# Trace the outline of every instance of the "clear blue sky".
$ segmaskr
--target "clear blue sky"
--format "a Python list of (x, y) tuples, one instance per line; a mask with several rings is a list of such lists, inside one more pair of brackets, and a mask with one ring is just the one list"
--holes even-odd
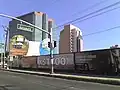
[[(47, 13), (49, 17), (54, 19), (55, 20), (57, 25), (63, 24), (64, 23), (70, 20), (72, 20), (78, 17), (80, 17), (86, 14), (94, 11), (99, 9), (116, 2), (120, 0), (108, 0), (102, 4), (92, 9), (89, 9), (88, 11), (77, 14), (74, 14), (81, 11), (82, 11), (87, 8), (94, 4), (104, 0), (0, 0), (0, 13), (2, 13), (14, 16), (22, 15), (23, 14), (34, 11), (39, 11)], [(120, 25), (120, 9), (118, 9), (113, 11), (102, 15), (85, 21), (80, 23), (74, 24), (77, 26), (82, 30), (83, 34), (87, 34), (98, 31), (106, 29), (112, 27)], [(84, 48), (85, 50), (90, 49), (105, 48), (115, 44), (120, 44), (120, 28), (119, 28), (111, 31), (93, 35), (85, 37), (83, 37), (84, 41)], [(10, 19), (2, 18), (0, 16), (0, 29), (1, 35), (0, 40), (3, 40), (3, 30), (1, 26), (2, 25), (8, 25), (8, 23)], [(58, 34), (63, 27), (58, 29)], [(116, 7), (119, 6), (118, 4)]]

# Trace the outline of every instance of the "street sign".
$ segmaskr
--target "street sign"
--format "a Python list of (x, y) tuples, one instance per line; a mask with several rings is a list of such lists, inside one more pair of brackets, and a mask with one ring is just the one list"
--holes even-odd
[(17, 24), (17, 29), (23, 30), (26, 31), (33, 32), (34, 28), (30, 26), (21, 24)]

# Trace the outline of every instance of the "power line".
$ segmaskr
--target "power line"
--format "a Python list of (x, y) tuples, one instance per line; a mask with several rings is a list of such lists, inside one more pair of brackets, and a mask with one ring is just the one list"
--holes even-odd
[(97, 13), (104, 10), (117, 5), (120, 4), (120, 1), (119, 1), (115, 3), (105, 7), (98, 10), (90, 13), (81, 17), (75, 19), (63, 24), (58, 26), (52, 29), (63, 27), (61, 26), (64, 26), (66, 24), (72, 23), (79, 20), (89, 16), (93, 14)]
[(98, 34), (109, 31), (115, 29), (120, 28), (120, 26), (115, 26), (117, 27), (114, 27), (107, 29), (96, 32), (91, 33), (89, 34), (83, 35), (83, 37), (92, 35), (97, 34)]
[[(62, 0), (52, 0), (54, 1), (50, 0), (49, 0), (50, 2), (50, 4), (54, 4), (60, 1)], [(52, 5), (50, 5), (45, 8), (43, 9), (47, 9), (51, 7), (48, 7)]]
[(72, 15), (73, 16), (77, 14), (81, 14), (86, 12), (91, 9), (100, 5), (110, 0), (103, 0), (99, 2), (98, 2), (91, 6), (78, 12)]
[(116, 7), (116, 8), (111, 9), (100, 13), (87, 18), (86, 18), (74, 23), (71, 24), (74, 24), (79, 23), (84, 21), (98, 16), (109, 12), (117, 9), (120, 9), (120, 7)]
[(53, 4), (61, 0), (55, 0), (51, 3)]
[[(86, 20), (90, 19), (95, 17), (109, 12), (117, 9), (120, 9), (120, 7), (117, 7), (106, 11), (92, 16), (84, 19), (77, 22), (71, 24), (74, 24), (85, 21)], [(100, 30), (100, 32), (101, 32), (101, 31)], [(95, 31), (95, 33), (96, 33), (96, 32)], [(88, 35), (89, 35), (89, 34), (88, 33)], [(91, 35), (91, 34), (90, 33), (90, 35)], [(85, 36), (86, 36), (86, 35), (85, 34)]]

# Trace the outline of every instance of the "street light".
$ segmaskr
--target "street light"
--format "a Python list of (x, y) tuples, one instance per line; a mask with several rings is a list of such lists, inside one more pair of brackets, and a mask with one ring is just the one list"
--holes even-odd
[[(46, 33), (50, 36), (50, 45), (51, 45), (50, 49), (50, 53), (51, 67), (51, 75), (54, 71), (53, 70), (53, 59), (52, 46), (52, 33), (40, 28), (39, 27), (32, 24), (28, 22), (21, 19), (19, 19), (15, 17), (3, 14), (0, 14), (1, 17), (4, 17), (16, 20), (22, 22), (31, 26), (38, 29), (38, 30), (42, 31)], [(52, 32), (52, 27), (51, 30)]]
[(54, 68), (53, 64), (54, 66), (53, 59), (53, 55), (52, 51), (53, 51), (52, 38), (52, 29), (51, 27), (50, 34), (50, 54), (51, 66), (51, 73), (52, 75), (54, 73), (54, 69), (53, 66)]
[[(5, 43), (4, 41), (4, 48), (3, 59), (3, 68), (4, 68), (5, 56), (5, 46), (6, 48)], [(5, 39), (4, 35), (3, 36)]]
[(2, 25), (3, 28), (5, 32), (4, 39), (5, 37), (4, 46), (4, 54), (3, 63), (3, 67), (4, 69), (4, 64), (6, 57), (6, 47), (8, 35), (9, 29), (8, 27)]
[(3, 56), (3, 52), (2, 51), (4, 47), (4, 43), (0, 42), (1, 55), (1, 64), (4, 69), (4, 64), (3, 61), (4, 63)]

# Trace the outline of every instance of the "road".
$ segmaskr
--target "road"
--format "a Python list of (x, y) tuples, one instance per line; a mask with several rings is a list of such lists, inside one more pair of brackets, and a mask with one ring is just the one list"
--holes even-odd
[(120, 90), (120, 86), (110, 85), (104, 84), (100, 84), (96, 83), (86, 82), (71, 80), (60, 79), (51, 77), (38, 76), (36, 75), (23, 74), (12, 72), (4, 71), (0, 71), (0, 90)]

